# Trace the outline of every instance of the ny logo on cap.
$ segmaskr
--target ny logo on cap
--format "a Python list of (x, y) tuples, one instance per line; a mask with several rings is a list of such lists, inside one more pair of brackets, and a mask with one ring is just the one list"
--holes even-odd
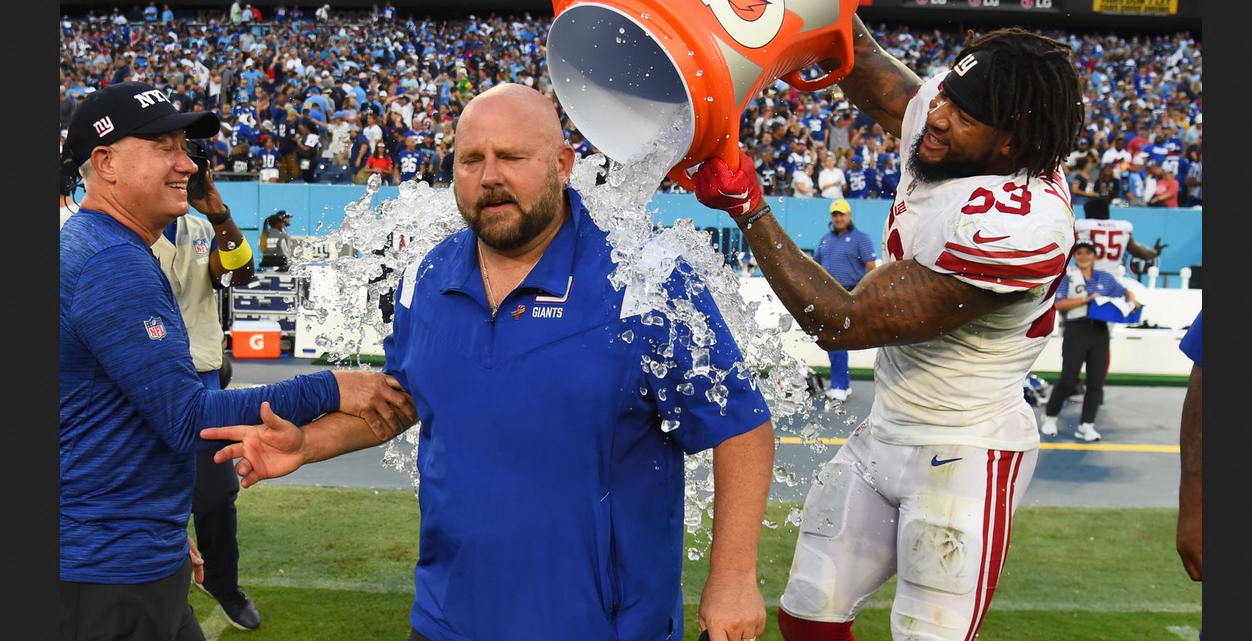
[(160, 102), (169, 102), (168, 98), (164, 93), (159, 90), (154, 89), (136, 94), (132, 97), (138, 100), (142, 108), (146, 108)]
[(114, 130), (114, 126), (109, 116), (107, 116), (93, 123), (93, 127), (100, 138), (105, 136)]
[(958, 75), (963, 77), (967, 71), (968, 71), (978, 63), (971, 53), (961, 60), (953, 69)]

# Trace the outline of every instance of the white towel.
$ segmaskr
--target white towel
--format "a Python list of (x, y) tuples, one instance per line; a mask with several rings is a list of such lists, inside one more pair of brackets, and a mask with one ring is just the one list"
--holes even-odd
[[(1087, 289), (1085, 279), (1080, 268), (1076, 267), (1070, 267), (1067, 272), (1067, 278), (1069, 279), (1068, 298), (1085, 298), (1087, 294)], [(1088, 307), (1087, 303), (1067, 311), (1065, 315), (1066, 320), (1073, 320), (1087, 317)]]

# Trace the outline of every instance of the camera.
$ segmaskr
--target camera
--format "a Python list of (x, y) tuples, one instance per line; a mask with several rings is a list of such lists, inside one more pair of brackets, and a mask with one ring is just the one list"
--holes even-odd
[(187, 187), (189, 200), (200, 200), (205, 197), (207, 190), (206, 176), (209, 166), (206, 149), (199, 141), (188, 140), (185, 149), (186, 153), (197, 166), (197, 172), (189, 177)]

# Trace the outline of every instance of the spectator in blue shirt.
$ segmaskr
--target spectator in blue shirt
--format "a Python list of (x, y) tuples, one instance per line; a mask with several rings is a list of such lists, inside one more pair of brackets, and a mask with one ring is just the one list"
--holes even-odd
[(1140, 305), (1131, 291), (1122, 286), (1113, 274), (1095, 269), (1096, 244), (1086, 236), (1078, 238), (1074, 246), (1073, 257), (1074, 264), (1062, 278), (1055, 294), (1055, 309), (1063, 313), (1062, 373), (1048, 400), (1040, 430), (1043, 435), (1052, 436), (1057, 435), (1057, 418), (1066, 399), (1076, 392), (1080, 370), (1086, 365), (1086, 387), (1084, 395), (1080, 427), (1075, 433), (1076, 438), (1086, 441), (1100, 440), (1101, 436), (1094, 428), (1094, 421), (1103, 398), (1103, 388), (1109, 365), (1109, 332), (1107, 322), (1087, 318), (1088, 306), (1095, 296), (1123, 297), (1134, 306)]
[(160, 19), (162, 24), (167, 24), (174, 19), (174, 12), (170, 8), (168, 4), (163, 5), (163, 10), (161, 13), (161, 17)]
[[(866, 273), (877, 266), (877, 257), (873, 241), (865, 232), (856, 229), (852, 222), (852, 208), (844, 198), (832, 202), (830, 209), (831, 219), (830, 230), (821, 240), (814, 254), (814, 259), (846, 289), (850, 292)], [(845, 349), (827, 352), (831, 364), (830, 387), (825, 394), (828, 400), (844, 401), (851, 392), (848, 365), (848, 353)]]
[(1202, 310), (1197, 316), (1180, 343), (1180, 348), (1193, 363), (1190, 375), (1188, 388), (1183, 406), (1180, 430), (1181, 475), (1179, 511), (1176, 535), (1176, 547), (1188, 575), (1195, 581), (1202, 581)]
[(396, 166), (399, 177), (399, 183), (419, 178), (426, 164), (425, 154), (417, 146), (418, 139), (416, 134), (404, 137), (404, 147), (396, 156)]
[[(420, 264), (407, 267), (397, 290), (393, 333), (385, 340), (386, 369), (416, 393), (422, 423), (418, 449), (420, 528), (410, 639), (649, 639), (682, 638), (683, 454), (713, 448), (715, 501), (710, 571), (699, 605), (699, 619), (715, 638), (749, 639), (764, 632), (765, 610), (756, 579), (757, 546), (773, 458), (773, 428), (763, 399), (749, 381), (736, 376), (685, 378), (699, 355), (692, 343), (674, 340), (668, 369), (643, 371), (638, 364), (669, 342), (669, 320), (647, 324), (606, 277), (614, 268), (605, 231), (595, 225), (576, 191), (563, 187), (573, 168), (574, 150), (566, 145), (551, 101), (533, 89), (505, 83), (475, 97), (462, 114), (456, 137), (456, 201), (470, 228), (443, 240)], [(241, 426), (205, 432), (207, 436), (238, 439), (218, 457), (243, 456), (244, 486), (295, 470), (306, 452), (343, 453), (377, 441), (368, 428), (341, 429), (337, 415), (303, 428), (267, 415), (268, 428)], [(680, 258), (666, 288), (705, 315), (714, 337), (706, 353), (712, 368), (729, 369), (742, 358), (708, 291), (690, 287), (691, 269)], [(277, 437), (292, 439), (285, 448), (274, 449)], [(726, 405), (710, 400), (721, 391)]]
[[(204, 639), (186, 598), (193, 572), (197, 583), (203, 580), (202, 564), (188, 558), (192, 549), (185, 532), (191, 509), (197, 452), (220, 445), (200, 437), (200, 428), (256, 422), (272, 409), (308, 419), (336, 410), (367, 417), (376, 430), (385, 422), (395, 429), (413, 420), (413, 406), (383, 375), (358, 372), (321, 372), (258, 389), (207, 390), (193, 363), (187, 329), (169, 282), (150, 249), (168, 225), (188, 213), (188, 181), (198, 168), (185, 151), (187, 133), (198, 138), (217, 134), (219, 122), (213, 113), (178, 113), (153, 86), (138, 82), (112, 85), (92, 94), (72, 117), (66, 143), (87, 187), (81, 208), (62, 226), (60, 238), (60, 627), (104, 638), (138, 638), (164, 641)], [(233, 270), (252, 257), (246, 243), (208, 257)], [(98, 124), (107, 117), (111, 127), (102, 136)]]
[(847, 181), (846, 197), (850, 199), (865, 199), (877, 197), (879, 187), (876, 172), (872, 169), (863, 166), (863, 156), (855, 155), (849, 159), (849, 169), (845, 172)]
[(883, 153), (878, 156), (878, 166), (879, 182), (878, 197), (890, 200), (894, 199), (900, 178), (900, 174), (895, 153)]
[(1147, 207), (1147, 200), (1151, 195), (1145, 193), (1145, 181), (1147, 176), (1144, 164), (1147, 156), (1146, 152), (1141, 152), (1132, 159), (1129, 168), (1121, 174), (1121, 194), (1129, 206)]

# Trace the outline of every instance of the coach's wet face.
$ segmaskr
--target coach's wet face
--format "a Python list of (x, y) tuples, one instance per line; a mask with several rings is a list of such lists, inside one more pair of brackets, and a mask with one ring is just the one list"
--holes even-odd
[(1008, 166), (1009, 143), (1013, 133), (1000, 130), (975, 119), (955, 104), (941, 90), (930, 102), (925, 128), (914, 141), (909, 158), (909, 169), (920, 181), (927, 182), (978, 175), (1012, 173), (1013, 169)]
[[(572, 170), (574, 152), (563, 141), (551, 102), (537, 93), (530, 97), (514, 90), (495, 93), (484, 93), (473, 100), (460, 120), (454, 145), (454, 194), (461, 214), (475, 234), (488, 246), (504, 253), (524, 247), (555, 223), (563, 205), (563, 186)], [(548, 117), (554, 120), (556, 129), (535, 125), (535, 119)]]

